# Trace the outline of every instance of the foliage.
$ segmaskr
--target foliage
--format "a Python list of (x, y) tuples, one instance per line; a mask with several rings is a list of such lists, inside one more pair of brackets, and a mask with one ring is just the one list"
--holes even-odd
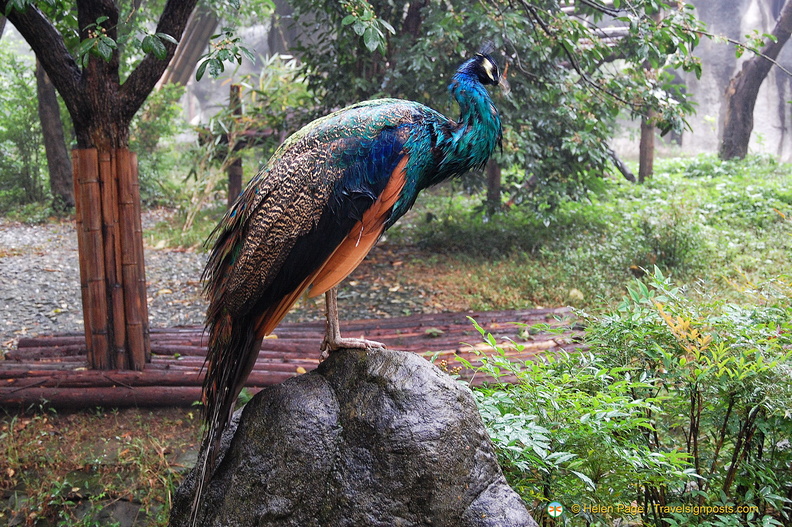
[(139, 507), (136, 522), (141, 525), (167, 525), (172, 493), (183, 476), (185, 465), (193, 462), (181, 458), (186, 451), (195, 447), (199, 440), (196, 419), (192, 412), (180, 409), (161, 410), (156, 413), (138, 410), (92, 410), (62, 414), (46, 408), (31, 408), (29, 412), (6, 413), (0, 417), (0, 491), (9, 498), (0, 504), (0, 522), (4, 525), (41, 525), (76, 526), (116, 525), (124, 519), (123, 514), (114, 514), (115, 506), (127, 504), (129, 510)]
[(510, 95), (494, 95), (504, 119), (504, 148), (497, 161), (509, 170), (506, 183), (515, 201), (531, 200), (539, 211), (550, 212), (565, 196), (581, 197), (603, 172), (608, 172), (611, 155), (606, 143), (615, 131), (615, 119), (623, 112), (635, 118), (653, 113), (657, 124), (665, 131), (685, 128), (684, 116), (693, 110), (681, 89), (672, 83), (671, 68), (700, 73), (700, 65), (691, 53), (698, 41), (697, 24), (690, 4), (637, 0), (616, 3), (612, 8), (590, 2), (578, 2), (575, 12), (550, 0), (542, 2), (463, 1), (411, 3), (408, 8), (382, 0), (370, 0), (370, 12), (396, 29), (386, 49), (374, 53), (345, 28), (351, 19), (342, 7), (331, 2), (318, 9), (315, 2), (299, 0), (295, 3), (297, 24), (303, 23), (303, 40), (299, 52), (304, 64), (308, 85), (324, 102), (320, 111), (383, 95), (419, 100), (448, 113), (451, 108), (445, 89), (449, 76), (460, 61), (489, 39), (506, 54), (500, 61), (509, 65)]
[(222, 32), (211, 37), (210, 47), (210, 51), (202, 57), (200, 62), (196, 71), (196, 80), (200, 80), (208, 68), (210, 77), (216, 78), (224, 72), (224, 62), (235, 62), (240, 65), (244, 56), (255, 63), (255, 58), (249, 49), (241, 45), (241, 38), (234, 35), (234, 29), (229, 27), (223, 27)]
[(171, 204), (176, 200), (178, 192), (173, 187), (170, 180), (171, 173), (179, 168), (182, 156), (174, 142), (174, 138), (185, 129), (182, 118), (182, 108), (179, 102), (185, 88), (174, 84), (167, 84), (152, 93), (146, 100), (141, 109), (133, 118), (130, 128), (130, 149), (137, 153), (141, 197), (144, 203), (151, 205), (164, 203)]
[[(164, 43), (178, 44), (174, 36), (151, 30), (156, 24), (155, 13), (161, 6), (152, 9), (147, 4), (119, 3), (119, 24), (114, 29), (118, 32), (115, 39), (108, 34), (109, 17), (103, 15), (82, 29), (86, 36), (80, 40), (73, 3), (66, 0), (48, 0), (37, 5), (58, 29), (79, 64), (85, 68), (90, 58), (95, 57), (109, 62), (116, 52), (121, 57), (122, 76), (128, 75), (146, 55), (151, 54), (162, 61), (168, 54)], [(212, 50), (200, 64), (198, 80), (208, 66), (213, 77), (223, 72), (225, 62), (241, 62), (243, 55), (254, 62), (254, 56), (243, 46), (231, 27), (224, 27), (221, 33), (211, 38), (218, 39), (212, 46)], [(207, 6), (226, 18), (229, 22), (238, 24), (254, 16), (260, 18), (265, 17), (275, 9), (272, 0), (249, 1), (242, 4), (237, 0), (214, 2)], [(23, 11), (35, 3), (31, 0), (10, 0), (6, 5), (6, 12), (13, 10)]]
[(548, 501), (560, 501), (566, 508), (565, 525), (612, 525), (617, 518), (647, 525), (779, 525), (791, 517), (790, 492), (792, 452), (788, 442), (792, 431), (792, 308), (788, 301), (792, 286), (786, 277), (774, 283), (785, 288), (775, 295), (757, 291), (763, 302), (748, 308), (718, 302), (694, 303), (657, 269), (647, 282), (635, 282), (617, 311), (602, 317), (589, 316), (586, 337), (587, 353), (546, 357), (520, 364), (509, 360), (492, 336), (479, 329), (497, 353), (485, 360), (480, 373), (497, 380), (506, 375), (517, 376), (516, 384), (492, 384), (476, 389), (476, 397), (508, 478), (540, 518)]
[(431, 268), (434, 289), (464, 292), (464, 305), (476, 309), (518, 309), (530, 305), (571, 305), (593, 309), (617, 303), (628, 281), (656, 265), (682, 283), (700, 284), (702, 292), (737, 299), (744, 288), (768, 280), (780, 273), (792, 274), (792, 266), (788, 257), (792, 249), (792, 180), (791, 167), (760, 156), (737, 162), (722, 162), (709, 155), (692, 159), (675, 159), (657, 162), (655, 178), (640, 187), (620, 180), (602, 180), (599, 188), (589, 194), (589, 200), (562, 203), (554, 213), (554, 222), (548, 223), (525, 208), (494, 216), (470, 215), (477, 201), (450, 186), (420, 197), (415, 211), (387, 233), (391, 239), (411, 240), (421, 252), (421, 264)]
[(308, 91), (299, 71), (297, 61), (289, 55), (276, 55), (263, 59), (264, 66), (259, 75), (246, 75), (240, 81), (240, 101), (244, 111), (229, 105), (215, 114), (209, 121), (197, 128), (198, 140), (189, 153), (192, 166), (188, 183), (190, 190), (190, 202), (185, 212), (184, 232), (188, 230), (209, 197), (222, 188), (226, 168), (243, 155), (252, 160), (246, 164), (257, 168), (267, 160), (286, 137), (297, 129), (304, 120), (302, 111), (315, 105), (316, 101)]
[(5, 212), (16, 206), (44, 199), (47, 193), (46, 178), (46, 160), (43, 148), (43, 139), (38, 114), (36, 83), (32, 64), (20, 57), (6, 51), (0, 51), (0, 212)]

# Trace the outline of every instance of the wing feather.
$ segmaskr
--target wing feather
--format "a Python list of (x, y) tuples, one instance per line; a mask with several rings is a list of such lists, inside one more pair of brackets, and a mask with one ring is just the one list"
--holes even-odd
[(357, 223), (347, 236), (319, 270), (310, 288), (309, 296), (314, 297), (324, 293), (339, 283), (355, 269), (370, 251), (383, 232), (391, 211), (406, 183), (406, 166), (409, 158), (406, 154), (401, 159), (392, 173), (385, 188), (378, 198), (364, 214), (362, 219)]

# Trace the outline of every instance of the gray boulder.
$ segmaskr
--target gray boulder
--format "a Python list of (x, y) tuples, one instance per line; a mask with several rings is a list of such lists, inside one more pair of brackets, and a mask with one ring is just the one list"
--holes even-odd
[[(380, 526), (384, 527), (413, 526), (536, 526), (519, 497), (507, 484), (496, 461), (494, 451), (469, 390), (414, 353), (380, 350), (342, 350), (335, 352), (314, 371), (261, 391), (244, 407), (235, 432), (229, 430), (221, 460), (207, 490), (201, 513), (201, 526)], [(190, 473), (176, 495), (169, 525), (176, 527), (187, 525), (195, 472)]]

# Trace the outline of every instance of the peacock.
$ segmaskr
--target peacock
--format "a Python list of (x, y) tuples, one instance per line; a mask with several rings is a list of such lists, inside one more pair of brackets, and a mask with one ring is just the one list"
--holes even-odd
[(301, 296), (326, 294), (327, 330), (322, 346), (323, 354), (342, 348), (382, 347), (380, 343), (340, 337), (336, 286), (357, 267), (383, 233), (411, 208), (421, 190), (473, 169), (483, 167), (503, 137), (500, 116), (485, 86), (500, 84), (499, 67), (487, 48), (460, 65), (448, 88), (462, 111), (457, 122), (418, 102), (389, 98), (361, 102), (316, 120), (289, 137), (239, 196), (210, 237), (214, 242), (203, 275), (209, 305), (207, 313), (208, 351), (203, 392), (207, 425), (193, 505), (192, 520), (195, 524), (203, 490), (214, 469), (220, 439), (229, 422), (236, 398), (256, 361), (263, 337), (271, 333)]

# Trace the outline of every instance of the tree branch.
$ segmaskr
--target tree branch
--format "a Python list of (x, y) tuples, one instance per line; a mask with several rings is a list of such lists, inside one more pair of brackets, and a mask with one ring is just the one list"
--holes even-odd
[[(79, 88), (81, 72), (79, 67), (67, 48), (61, 34), (39, 9), (30, 4), (25, 10), (19, 11), (13, 8), (7, 17), (31, 47), (49, 77), (71, 112), (77, 111), (82, 92)], [(0, 12), (5, 12), (8, 4), (7, 0), (0, 0)]]
[[(577, 59), (565, 43), (559, 41), (559, 45), (567, 57), (572, 68), (577, 72), (581, 79), (586, 85), (595, 90), (603, 93), (613, 98), (626, 106), (639, 110), (642, 105), (627, 100), (599, 85), (591, 79), (589, 75), (581, 68)], [(521, 0), (523, 7), (530, 16), (533, 21), (543, 30), (549, 38), (556, 39), (553, 31), (540, 16), (537, 8), (523, 0)]]
[[(699, 36), (703, 36), (715, 41), (721, 40), (728, 43), (752, 52), (755, 56), (763, 59), (769, 62), (780, 70), (789, 77), (792, 77), (792, 71), (782, 65), (771, 55), (764, 53), (768, 48), (776, 43), (772, 42), (772, 41), (761, 50), (734, 39), (727, 37), (723, 35), (719, 35), (705, 31), (697, 30), (696, 32)], [(778, 53), (777, 51), (774, 56), (777, 57)]]
[[(177, 45), (170, 42), (163, 42), (167, 50), (167, 55), (165, 59), (159, 59), (151, 54), (147, 55), (136, 69), (129, 76), (121, 87), (122, 110), (129, 119), (134, 115), (154, 88), (175, 54)], [(156, 32), (169, 35), (178, 41), (182, 36), (190, 15), (197, 4), (197, 0), (168, 0), (159, 21)]]

